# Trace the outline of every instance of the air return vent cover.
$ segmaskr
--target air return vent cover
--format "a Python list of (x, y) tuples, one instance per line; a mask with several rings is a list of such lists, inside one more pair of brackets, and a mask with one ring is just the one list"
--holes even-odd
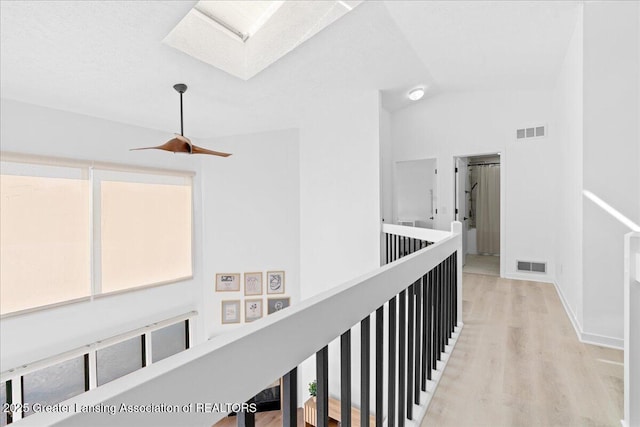
[(541, 262), (523, 261), (517, 261), (517, 271), (523, 272), (546, 273), (546, 263)]
[(546, 136), (546, 126), (542, 125), (543, 126), (537, 126), (521, 128), (516, 130), (516, 140), (535, 138), (541, 138)]

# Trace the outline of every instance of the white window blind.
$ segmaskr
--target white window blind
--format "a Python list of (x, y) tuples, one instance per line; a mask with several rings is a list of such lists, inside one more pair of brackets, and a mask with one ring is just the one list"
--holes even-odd
[(115, 170), (74, 163), (66, 167), (57, 161), (50, 165), (39, 158), (37, 163), (1, 161), (0, 166), (1, 203), (0, 211), (0, 313), (4, 314), (142, 286), (173, 282), (192, 277), (192, 176), (187, 173), (166, 173), (151, 171)]
[(90, 198), (88, 177), (82, 170), (62, 167), (36, 167), (32, 165), (8, 164), (2, 161), (0, 182), (0, 305), (2, 314), (84, 297), (90, 295), (90, 269), (91, 265), (90, 234)]

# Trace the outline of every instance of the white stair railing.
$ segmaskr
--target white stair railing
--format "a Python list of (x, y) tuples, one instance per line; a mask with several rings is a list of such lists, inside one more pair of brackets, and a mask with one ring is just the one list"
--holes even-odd
[[(373, 373), (376, 392), (375, 405), (369, 406), (369, 392), (361, 393), (360, 409), (368, 413), (376, 412), (376, 425), (382, 426), (383, 402), (394, 402), (387, 415), (387, 426), (405, 425), (405, 419), (420, 424), (462, 325), (461, 223), (454, 222), (450, 233), (441, 232), (439, 241), (416, 251), (371, 272), (260, 320), (247, 325), (61, 403), (45, 411), (31, 415), (17, 422), (21, 426), (113, 426), (134, 425), (209, 426), (228, 415), (229, 405), (244, 403), (279, 377), (285, 376), (283, 425), (295, 426), (297, 409), (302, 404), (296, 400), (296, 366), (316, 353), (318, 380), (317, 426), (328, 426), (327, 345), (336, 338), (348, 336), (351, 328), (358, 323), (369, 328), (369, 318), (375, 317), (375, 338), (383, 335), (382, 327), (388, 327), (387, 333), (397, 338), (393, 346), (388, 343), (385, 351), (394, 360), (391, 379), (399, 385), (395, 395), (384, 389), (378, 362), (385, 360), (381, 353), (382, 345), (369, 343), (367, 334), (362, 351), (374, 349), (376, 366), (361, 372), (362, 390), (368, 390), (369, 380)], [(398, 315), (385, 318), (382, 312), (395, 313), (397, 308)], [(339, 369), (342, 380), (350, 381), (343, 371)], [(344, 411), (352, 406), (347, 402)]]
[(624, 365), (625, 369), (624, 380), (624, 416), (623, 425), (630, 427), (640, 426), (640, 362), (640, 316), (640, 232), (630, 232), (625, 237), (624, 291), (625, 311), (625, 344)]

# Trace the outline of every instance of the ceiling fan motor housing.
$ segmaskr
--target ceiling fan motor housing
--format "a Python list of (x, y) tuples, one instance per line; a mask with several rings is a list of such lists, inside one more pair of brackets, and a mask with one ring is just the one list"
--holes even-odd
[(179, 84), (175, 84), (173, 87), (177, 92), (181, 93), (181, 94), (186, 92), (187, 88), (187, 85), (183, 83), (177, 83)]

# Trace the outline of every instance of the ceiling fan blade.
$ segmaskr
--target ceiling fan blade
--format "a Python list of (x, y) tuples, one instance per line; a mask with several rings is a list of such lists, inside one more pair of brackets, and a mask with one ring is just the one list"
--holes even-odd
[(154, 147), (135, 148), (130, 150), (135, 150), (158, 149), (168, 151), (176, 153), (192, 153), (191, 146), (192, 146), (190, 142), (187, 138), (181, 136), (179, 137), (173, 138), (162, 145)]
[(231, 155), (230, 153), (217, 152), (217, 151), (210, 150), (194, 145), (192, 145), (192, 153), (195, 154), (206, 154), (219, 156), (223, 157), (227, 157)]

